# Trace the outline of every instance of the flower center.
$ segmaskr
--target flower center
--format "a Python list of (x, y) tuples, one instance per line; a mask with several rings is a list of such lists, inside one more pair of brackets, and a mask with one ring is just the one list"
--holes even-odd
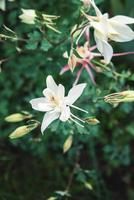
[(50, 103), (55, 107), (59, 107), (60, 105), (59, 99), (54, 96), (51, 96), (49, 99)]

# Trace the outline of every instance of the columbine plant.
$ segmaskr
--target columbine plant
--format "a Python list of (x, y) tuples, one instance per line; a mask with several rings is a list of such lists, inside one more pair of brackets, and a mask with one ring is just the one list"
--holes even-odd
[(55, 120), (58, 119), (62, 121), (63, 122), (67, 122), (65, 121), (71, 120), (79, 125), (83, 127), (78, 121), (85, 123), (85, 121), (81, 119), (76, 116), (71, 112), (70, 108), (74, 108), (84, 112), (87, 113), (89, 113), (88, 112), (74, 105), (73, 105), (76, 101), (81, 95), (86, 85), (85, 83), (77, 85), (71, 88), (67, 96), (65, 96), (65, 89), (63, 85), (61, 84), (57, 85), (54, 80), (52, 76), (49, 75), (46, 79), (46, 82), (47, 88), (43, 90), (43, 93), (44, 97), (33, 99), (30, 102), (32, 106), (33, 109), (43, 112), (46, 112), (41, 127), (41, 132), (43, 133), (46, 128)]

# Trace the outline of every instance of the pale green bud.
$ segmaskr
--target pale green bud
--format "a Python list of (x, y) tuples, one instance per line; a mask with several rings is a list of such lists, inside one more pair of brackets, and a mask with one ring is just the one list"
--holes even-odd
[(5, 118), (5, 121), (10, 122), (18, 122), (23, 121), (23, 120), (32, 118), (32, 115), (27, 112), (24, 112), (24, 114), (22, 113), (15, 113), (10, 115)]
[(100, 122), (97, 118), (93, 118), (89, 117), (90, 118), (86, 118), (85, 121), (86, 122), (91, 125), (96, 125), (100, 123)]
[(12, 132), (9, 136), (11, 139), (15, 139), (23, 136), (27, 134), (33, 130), (33, 129), (37, 128), (39, 124), (37, 122), (31, 125), (27, 125), (21, 126), (16, 129), (14, 129), (16, 130)]

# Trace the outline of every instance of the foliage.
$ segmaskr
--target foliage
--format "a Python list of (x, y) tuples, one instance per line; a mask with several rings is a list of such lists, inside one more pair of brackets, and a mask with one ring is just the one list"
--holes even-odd
[[(25, 125), (30, 126), (26, 118), (13, 124), (3, 120), (12, 113), (19, 113), (23, 114), (25, 110), (37, 120), (41, 122), (43, 114), (32, 110), (29, 101), (34, 98), (40, 97), (45, 86), (45, 79), (48, 74), (53, 75), (58, 83), (63, 83), (69, 91), (76, 77), (77, 68), (73, 73), (69, 71), (63, 75), (58, 74), (67, 61), (63, 57), (63, 53), (70, 50), (70, 32), (75, 24), (79, 22), (82, 2), (77, 0), (57, 0), (46, 1), (42, 0), (36, 1), (17, 0), (12, 2), (6, 2), (6, 11), (0, 11), (0, 33), (9, 37), (1, 37), (1, 53), (0, 57), (1, 67), (0, 79), (1, 95), (0, 109), (1, 113), (1, 118), (0, 165), (1, 172), (0, 185), (0, 199), (19, 200), (69, 199), (78, 200), (114, 200), (112, 199), (130, 200), (134, 200), (133, 168), (134, 158), (133, 154), (134, 128), (133, 117), (134, 119), (134, 109), (133, 103), (124, 103), (120, 104), (115, 107), (103, 101), (103, 97), (111, 93), (133, 89), (134, 80), (133, 67), (134, 59), (131, 55), (113, 58), (113, 64), (110, 65), (108, 70), (99, 65), (100, 72), (94, 74), (97, 85), (93, 85), (85, 70), (83, 72), (79, 82), (87, 82), (88, 84), (86, 89), (78, 103), (89, 112), (89, 117), (100, 121), (95, 126), (90, 123), (86, 125), (84, 129), (72, 123), (63, 123), (56, 121), (46, 130), (44, 135), (41, 135), (39, 126), (29, 134), (21, 138), (12, 140), (7, 136), (17, 128)], [(32, 9), (49, 14), (60, 16), (56, 21), (56, 27), (62, 34), (57, 33), (51, 29), (45, 28), (45, 36), (39, 26), (29, 25), (22, 23), (18, 17), (21, 13), (21, 8), (28, 9)], [(98, 0), (96, 2), (103, 11), (108, 10), (111, 16), (118, 13), (124, 14), (134, 17), (133, 2), (128, 0), (124, 1), (119, 0), (118, 3), (114, 0), (108, 1)], [(125, 44), (119, 43), (113, 45), (116, 52), (133, 51), (134, 41)]]

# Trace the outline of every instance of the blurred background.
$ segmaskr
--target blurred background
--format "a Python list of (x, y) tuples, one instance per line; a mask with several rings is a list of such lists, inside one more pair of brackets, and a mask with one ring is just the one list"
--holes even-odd
[[(58, 122), (54, 122), (51, 127), (47, 129), (45, 135), (40, 134), (40, 128), (22, 138), (11, 140), (8, 136), (13, 130), (19, 126), (24, 125), (24, 122), (14, 123), (9, 123), (4, 120), (8, 115), (22, 111), (28, 111), (35, 115), (35, 118), (41, 122), (44, 114), (32, 111), (29, 100), (36, 97), (40, 97), (45, 86), (45, 79), (48, 74), (52, 74), (57, 82), (64, 84), (68, 89), (72, 86), (76, 73), (67, 72), (63, 77), (59, 75), (60, 70), (66, 63), (62, 55), (66, 50), (70, 48), (70, 41), (69, 34), (72, 27), (77, 22), (82, 4), (79, 0), (41, 0), (37, 1), (31, 0), (17, 0), (12, 2), (8, 1), (5, 2), (5, 10), (0, 10), (0, 32), (5, 35), (8, 31), (3, 28), (3, 24), (12, 30), (16, 32), (20, 40), (7, 39), (0, 41), (0, 62), (1, 66), (0, 79), (0, 165), (0, 200), (50, 200), (61, 199), (84, 200), (133, 200), (134, 198), (134, 128), (134, 104), (124, 103), (115, 108), (101, 101), (96, 101), (96, 98), (114, 92), (131, 89), (134, 89), (134, 57), (131, 55), (112, 59), (114, 64), (113, 69), (117, 72), (116, 77), (113, 72), (105, 71), (94, 74), (98, 86), (93, 86), (86, 72), (82, 74), (80, 82), (88, 82), (88, 86), (83, 96), (79, 101), (87, 111), (89, 109), (89, 116), (96, 116), (101, 123), (96, 126), (87, 126), (84, 130), (77, 128), (73, 130), (75, 132), (73, 144), (70, 150), (65, 154), (63, 154), (63, 144), (73, 128), (66, 124), (62, 124)], [(55, 42), (54, 44), (43, 38), (41, 33), (33, 26), (22, 23), (18, 17), (21, 13), (21, 8), (28, 9), (34, 9), (49, 14), (61, 16), (57, 21), (57, 27), (63, 34), (57, 34), (51, 30), (47, 30), (47, 34), (50, 40)], [(134, 1), (130, 0), (113, 0), (105, 1), (101, 0), (96, 2), (103, 12), (108, 12), (111, 16), (121, 14), (134, 17)], [(134, 51), (134, 41), (122, 44), (113, 44), (115, 52)], [(69, 188), (70, 197), (64, 191)], [(71, 180), (72, 173), (74, 178)]]

